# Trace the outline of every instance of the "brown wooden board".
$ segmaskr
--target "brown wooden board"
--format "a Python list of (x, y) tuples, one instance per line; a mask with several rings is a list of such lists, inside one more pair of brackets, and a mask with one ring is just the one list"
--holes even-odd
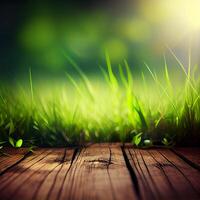
[(24, 159), (24, 158), (27, 154), (28, 153), (28, 149), (24, 148), (18, 148), (20, 149), (12, 148), (5, 148), (1, 150), (0, 161), (0, 174), (1, 174), (6, 170), (19, 162)]
[(108, 145), (104, 144), (102, 145), (93, 145), (89, 147), (77, 150), (65, 149), (40, 149), (36, 151), (36, 153), (28, 157), (17, 165), (10, 169), (0, 177), (0, 195), (2, 199), (78, 199), (124, 199), (137, 199), (137, 195), (123, 156), (120, 145)]
[[(64, 178), (62, 189), (59, 194), (60, 199), (77, 199), (75, 200), (84, 199), (100, 199), (104, 200), (118, 199), (122, 200), (129, 199), (138, 199), (128, 170), (126, 166), (122, 152), (120, 147), (115, 145), (94, 145), (87, 148), (82, 149), (78, 154), (71, 168)], [(50, 199), (55, 199), (54, 197)]]
[[(48, 195), (48, 191), (54, 183), (54, 179), (56, 178), (56, 172), (57, 174), (64, 164), (68, 169), (70, 165), (73, 152), (73, 150), (69, 149), (63, 149), (65, 148), (59, 149), (52, 148), (50, 149), (41, 149), (37, 150), (34, 154), (21, 162), (2, 175), (0, 178), (0, 197), (3, 199), (35, 199), (39, 194), (43, 200), (42, 196), (44, 193)], [(46, 191), (41, 191), (40, 188), (44, 185), (42, 184), (46, 184)], [(49, 179), (50, 176), (50, 181)]]
[(141, 199), (200, 199), (200, 172), (189, 165), (179, 157), (171, 151), (167, 149), (152, 149), (148, 150), (134, 149), (129, 147), (125, 149), (126, 153), (131, 165), (135, 172), (138, 181)]
[[(70, 200), (94, 199), (107, 200), (111, 199), (116, 200), (143, 199), (147, 200), (156, 199), (200, 199), (200, 172), (181, 156), (172, 150), (166, 149), (135, 149), (130, 145), (122, 148), (120, 143), (116, 144), (97, 144), (82, 148), (39, 148), (33, 153), (27, 155), (25, 149), (6, 149), (10, 156), (0, 156), (0, 167), (3, 163), (13, 162), (9, 165), (5, 164), (6, 168), (4, 167), (0, 176), (0, 199), (27, 200), (31, 199), (33, 200), (66, 199)], [(196, 150), (194, 155), (190, 149), (190, 159), (196, 156)], [(187, 153), (187, 148), (183, 151)], [(184, 156), (188, 155), (185, 153)]]
[(188, 148), (182, 148), (178, 147), (180, 148), (175, 148), (174, 151), (175, 153), (191, 165), (195, 168), (199, 169), (200, 171), (200, 148), (190, 148), (192, 147)]

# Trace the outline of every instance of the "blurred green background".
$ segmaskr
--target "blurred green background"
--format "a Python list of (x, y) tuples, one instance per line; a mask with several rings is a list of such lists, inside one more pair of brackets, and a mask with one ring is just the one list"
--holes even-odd
[(176, 54), (186, 67), (188, 62), (188, 51), (191, 50), (192, 59), (192, 65), (199, 64), (200, 26), (200, 2), (197, 0), (170, 0), (166, 1), (162, 0), (100, 0), (84, 0), (86, 1), (76, 0), (56, 1), (54, 0), (16, 1), (1, 1), (0, 10), (0, 51), (1, 55), (0, 64), (0, 77), (2, 81), (10, 81), (22, 79), (28, 76), (28, 70), (31, 67), (34, 78), (42, 79), (47, 78), (61, 79), (66, 75), (62, 72), (68, 71), (73, 73), (73, 69), (65, 58), (64, 54), (68, 55), (76, 61), (86, 74), (91, 75), (98, 75), (100, 72), (98, 66), (105, 65), (105, 58), (104, 54), (106, 50), (109, 54), (114, 67), (123, 62), (126, 58), (136, 74), (144, 69), (144, 62), (148, 63), (152, 68), (159, 70), (164, 65), (163, 54), (167, 57), (168, 66), (174, 69), (176, 65), (174, 58), (170, 56), (166, 46), (172, 48)]

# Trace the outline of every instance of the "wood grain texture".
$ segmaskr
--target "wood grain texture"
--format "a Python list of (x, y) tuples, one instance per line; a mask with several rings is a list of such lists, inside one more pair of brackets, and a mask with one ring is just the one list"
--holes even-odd
[(12, 199), (16, 200), (21, 199), (53, 199), (51, 200), (60, 199), (109, 199), (117, 199), (121, 200), (126, 199), (137, 199), (134, 187), (122, 153), (120, 145), (111, 145), (103, 144), (101, 145), (93, 145), (89, 147), (77, 150), (67, 149), (38, 149), (36, 153), (26, 159), (15, 166), (0, 177), (0, 196), (4, 199)]
[(67, 175), (66, 175), (60, 195), (60, 199), (77, 199), (75, 200), (84, 199), (104, 199), (108, 200), (117, 199), (121, 200), (128, 199), (137, 199), (133, 184), (131, 180), (130, 175), (126, 166), (120, 146), (112, 145), (94, 145), (87, 148), (82, 149), (78, 155)]
[(200, 170), (200, 148), (190, 148), (192, 147), (188, 148), (182, 148), (178, 147), (180, 148), (175, 148), (174, 151), (177, 155), (181, 157), (187, 162), (190, 164), (192, 164), (193, 162), (194, 167), (195, 167)]
[(4, 173), (4, 171), (21, 161), (27, 154), (28, 153), (28, 149), (26, 148), (22, 148), (18, 149), (14, 148), (4, 148), (2, 151), (2, 153), (0, 157), (0, 174)]
[(141, 199), (199, 199), (200, 197), (199, 190), (200, 192), (200, 175), (199, 171), (193, 168), (172, 152), (166, 149), (146, 150), (136, 149), (130, 148), (126, 148), (126, 152), (132, 166), (134, 170), (138, 180), (141, 197)]
[[(38, 195), (42, 197), (43, 193), (48, 193), (48, 189), (51, 189), (51, 184), (53, 184), (53, 179), (49, 182), (46, 180), (48, 179), (57, 173), (62, 165), (66, 165), (69, 167), (73, 153), (73, 150), (67, 150), (63, 148), (61, 149), (41, 149), (37, 150), (35, 154), (29, 157), (25, 160), (21, 162), (16, 166), (15, 166), (7, 172), (1, 176), (0, 181), (0, 193), (2, 199), (36, 199)], [(46, 191), (42, 191), (41, 193), (40, 189), (44, 184), (48, 184), (46, 186)]]
[[(96, 144), (81, 148), (38, 148), (34, 153), (24, 157), (26, 153), (25, 149), (7, 149), (11, 156), (10, 157), (4, 156), (0, 157), (0, 166), (5, 166), (0, 176), (0, 199), (25, 200), (65, 200), (63, 199), (71, 200), (94, 199), (103, 200), (122, 200), (137, 199), (146, 200), (157, 199), (155, 200), (176, 199), (182, 200), (187, 199), (200, 199), (200, 171), (192, 166), (176, 153), (168, 149), (136, 149), (129, 145), (123, 148), (119, 142), (118, 144)], [(191, 159), (198, 164), (196, 149), (194, 153), (190, 150), (184, 149), (184, 155)], [(12, 165), (8, 165), (9, 161)]]

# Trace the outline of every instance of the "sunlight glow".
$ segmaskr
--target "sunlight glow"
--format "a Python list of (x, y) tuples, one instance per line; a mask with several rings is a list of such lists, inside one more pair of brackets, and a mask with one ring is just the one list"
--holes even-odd
[(183, 30), (188, 29), (190, 29), (186, 31), (192, 32), (193, 31), (200, 30), (200, 11), (199, 13), (200, 7), (200, 1), (198, 0), (170, 0), (166, 1), (160, 0), (151, 0), (147, 2), (145, 1), (144, 1), (140, 4), (142, 13), (143, 17), (144, 16), (150, 21), (154, 23), (160, 24), (167, 23), (176, 24), (179, 28), (179, 25), (181, 25)]
[(185, 7), (187, 12), (185, 14), (185, 20), (186, 20), (188, 24), (192, 31), (193, 30), (199, 30), (200, 28), (200, 1), (198, 0), (193, 0), (191, 1), (186, 1), (185, 3)]

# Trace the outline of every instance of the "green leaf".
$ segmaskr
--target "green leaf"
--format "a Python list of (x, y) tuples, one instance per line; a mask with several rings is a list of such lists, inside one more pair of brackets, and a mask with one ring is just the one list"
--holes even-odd
[(20, 148), (22, 146), (23, 142), (23, 141), (24, 140), (21, 139), (17, 140), (17, 141), (15, 145), (15, 147)]
[(169, 146), (170, 142), (166, 139), (168, 138), (163, 138), (162, 142), (165, 146)]
[(37, 146), (31, 146), (28, 148), (28, 152), (34, 153), (32, 152), (34, 152), (34, 148), (37, 148)]
[(14, 148), (15, 146), (15, 142), (13, 138), (11, 137), (9, 137), (9, 142)]
[(141, 135), (144, 133), (140, 133), (136, 135), (133, 137), (132, 143), (136, 145), (137, 146), (140, 144), (141, 140)]

